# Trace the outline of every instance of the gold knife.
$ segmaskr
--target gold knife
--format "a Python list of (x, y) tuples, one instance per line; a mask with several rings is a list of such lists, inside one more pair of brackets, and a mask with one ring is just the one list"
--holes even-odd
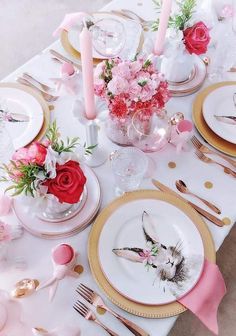
[(170, 188), (166, 186), (160, 182), (154, 179), (152, 179), (152, 182), (155, 187), (164, 192), (166, 192), (177, 197), (186, 203), (187, 203), (192, 207), (200, 214), (216, 225), (221, 227), (224, 226), (224, 222), (215, 216), (201, 208), (195, 204), (181, 196), (176, 192)]

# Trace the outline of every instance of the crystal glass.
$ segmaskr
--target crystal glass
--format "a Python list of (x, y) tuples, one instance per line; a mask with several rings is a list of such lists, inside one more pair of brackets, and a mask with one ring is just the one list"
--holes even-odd
[(171, 130), (170, 122), (165, 110), (160, 111), (148, 108), (150, 109), (142, 109), (137, 111), (133, 116), (132, 121), (129, 127), (128, 134), (131, 141), (134, 146), (140, 149), (144, 152), (150, 153), (151, 152), (155, 152), (160, 150), (167, 145), (170, 137), (170, 128)]
[(131, 147), (127, 147), (118, 150), (111, 154), (111, 163), (115, 181), (116, 185), (116, 195), (121, 195), (126, 192), (138, 189), (145, 174), (147, 170), (148, 166), (148, 160), (143, 152), (136, 148)]
[(93, 45), (95, 50), (101, 55), (107, 57), (112, 57), (116, 56), (120, 53), (123, 48), (125, 44), (126, 36), (125, 29), (122, 23), (118, 20), (110, 18), (105, 18), (98, 21), (93, 25), (89, 28), (92, 32), (93, 36)]

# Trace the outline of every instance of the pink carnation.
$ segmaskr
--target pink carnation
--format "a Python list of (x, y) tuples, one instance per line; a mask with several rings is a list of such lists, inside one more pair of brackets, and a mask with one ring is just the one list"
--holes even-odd
[(126, 79), (130, 79), (131, 77), (131, 73), (130, 69), (129, 64), (128, 62), (125, 62), (121, 63), (116, 66), (112, 69), (112, 75), (115, 76), (121, 77)]
[(30, 158), (30, 162), (41, 166), (44, 164), (46, 157), (47, 153), (47, 149), (41, 144), (38, 142), (34, 142), (28, 149), (28, 157)]
[(21, 161), (27, 164), (28, 163), (30, 162), (30, 158), (28, 154), (28, 149), (24, 147), (19, 149), (13, 154), (12, 159), (14, 161)]
[(117, 76), (116, 76), (109, 82), (107, 87), (110, 92), (114, 95), (118, 95), (126, 92), (127, 90), (128, 92), (129, 85), (128, 81), (124, 78)]

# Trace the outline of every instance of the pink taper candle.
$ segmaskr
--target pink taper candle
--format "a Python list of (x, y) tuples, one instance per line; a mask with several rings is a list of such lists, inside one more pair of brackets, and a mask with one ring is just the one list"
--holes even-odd
[(155, 54), (160, 56), (163, 53), (165, 41), (166, 32), (171, 11), (172, 4), (172, 0), (163, 0), (161, 12), (159, 21), (159, 25), (156, 37), (156, 39), (154, 47), (154, 52)]
[(80, 35), (80, 40), (81, 60), (83, 80), (83, 87), (85, 107), (85, 112), (88, 119), (92, 120), (96, 118), (95, 100), (94, 93), (94, 85), (93, 62), (93, 57), (92, 38), (91, 34), (87, 28), (86, 23)]

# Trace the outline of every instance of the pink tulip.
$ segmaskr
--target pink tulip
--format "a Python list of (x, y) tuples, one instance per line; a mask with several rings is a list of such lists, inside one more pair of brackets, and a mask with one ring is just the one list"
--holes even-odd
[(47, 149), (41, 144), (38, 142), (34, 142), (28, 149), (28, 155), (31, 163), (33, 163), (41, 166), (44, 164), (46, 157), (47, 153)]

